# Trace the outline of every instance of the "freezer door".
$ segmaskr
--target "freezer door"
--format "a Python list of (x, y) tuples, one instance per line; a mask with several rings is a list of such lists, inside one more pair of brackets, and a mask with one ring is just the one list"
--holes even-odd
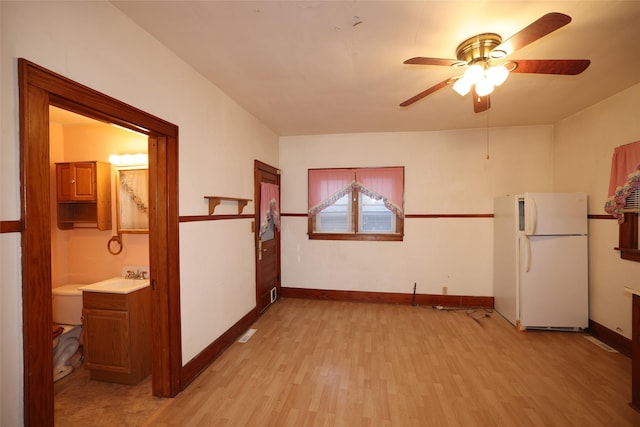
[(520, 270), (520, 325), (529, 328), (588, 328), (588, 257), (587, 236), (529, 236), (522, 239)]
[(582, 235), (587, 234), (587, 194), (580, 192), (573, 193), (524, 193), (524, 211), (525, 223), (524, 232), (528, 235)]

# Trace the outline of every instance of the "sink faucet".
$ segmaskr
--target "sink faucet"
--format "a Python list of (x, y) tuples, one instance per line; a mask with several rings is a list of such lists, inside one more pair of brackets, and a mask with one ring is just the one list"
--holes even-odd
[(131, 270), (127, 270), (127, 272), (125, 278), (128, 279), (140, 279), (141, 277), (141, 275), (139, 271), (135, 271), (135, 272)]

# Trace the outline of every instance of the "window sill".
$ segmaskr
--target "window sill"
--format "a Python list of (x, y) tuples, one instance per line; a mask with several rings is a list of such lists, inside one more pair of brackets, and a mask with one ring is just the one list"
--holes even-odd
[(308, 233), (309, 240), (340, 240), (363, 241), (403, 241), (403, 234), (382, 234), (352, 233), (345, 234), (335, 233)]
[(640, 251), (639, 249), (629, 248), (614, 248), (620, 252), (620, 258), (623, 259), (627, 260), (640, 262)]

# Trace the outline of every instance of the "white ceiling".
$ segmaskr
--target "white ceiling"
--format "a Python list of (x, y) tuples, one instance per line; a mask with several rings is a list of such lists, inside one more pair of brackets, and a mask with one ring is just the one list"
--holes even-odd
[(102, 123), (94, 119), (78, 114), (72, 112), (61, 108), (50, 105), (49, 110), (49, 117), (51, 124), (57, 124), (63, 126), (95, 125), (100, 123)]
[[(640, 81), (640, 1), (288, 1), (128, 1), (111, 1), (115, 6), (279, 135), (436, 130), (494, 126), (552, 124), (635, 84)], [(480, 33), (495, 32), (507, 39), (548, 12), (562, 12), (574, 18), (571, 23), (510, 55), (508, 59), (591, 59), (591, 66), (579, 76), (513, 74), (491, 97), (491, 109), (484, 113), (474, 114), (469, 94), (463, 99), (448, 86), (409, 107), (400, 107), (399, 103), (435, 84), (460, 73), (451, 67), (406, 65), (402, 61), (415, 56), (455, 58), (456, 46), (467, 38)]]

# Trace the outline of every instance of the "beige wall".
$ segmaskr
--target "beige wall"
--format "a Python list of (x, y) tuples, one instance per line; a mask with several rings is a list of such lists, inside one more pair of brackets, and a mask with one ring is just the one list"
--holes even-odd
[[(253, 168), (254, 158), (278, 167), (278, 137), (227, 96), (106, 1), (78, 2), (4, 2), (0, 4), (1, 31), (0, 68), (1, 114), (0, 139), (0, 221), (20, 220), (19, 150), (17, 58), (23, 57), (44, 67), (179, 126), (179, 215), (203, 215), (207, 213), (206, 194), (253, 198)], [(255, 269), (249, 220), (184, 223), (180, 225), (180, 250), (183, 358), (185, 364), (209, 343), (255, 307)], [(17, 426), (23, 424), (21, 284), (20, 269), (20, 236), (16, 233), (0, 234), (1, 265), (0, 274), (0, 398), (0, 425)], [(251, 204), (245, 208), (245, 214), (254, 212)], [(99, 246), (106, 247), (107, 232)]]
[[(611, 159), (614, 147), (640, 140), (640, 103), (640, 85), (636, 85), (556, 124), (554, 128), (554, 191), (575, 191), (580, 189), (589, 193), (589, 213), (605, 215), (603, 207), (607, 197)], [(618, 252), (612, 249), (618, 245), (618, 225), (614, 220), (589, 220), (590, 319), (631, 339), (631, 296), (623, 291), (623, 286), (628, 285), (640, 288), (640, 263), (620, 259)]]
[[(405, 166), (405, 214), (493, 214), (493, 198), (500, 195), (521, 193), (527, 191), (552, 191), (552, 171), (553, 135), (551, 126), (537, 126), (432, 132), (356, 134), (289, 137), (280, 137), (280, 162), (282, 171), (282, 213), (305, 213), (307, 209), (307, 169), (331, 167)], [(403, 242), (321, 241), (307, 239), (307, 218), (284, 216), (282, 230), (282, 286), (307, 288), (411, 293), (416, 282), (418, 294), (440, 294), (443, 286), (447, 286), (449, 295), (493, 296), (493, 227), (491, 219), (477, 218), (405, 219), (405, 238)]]

